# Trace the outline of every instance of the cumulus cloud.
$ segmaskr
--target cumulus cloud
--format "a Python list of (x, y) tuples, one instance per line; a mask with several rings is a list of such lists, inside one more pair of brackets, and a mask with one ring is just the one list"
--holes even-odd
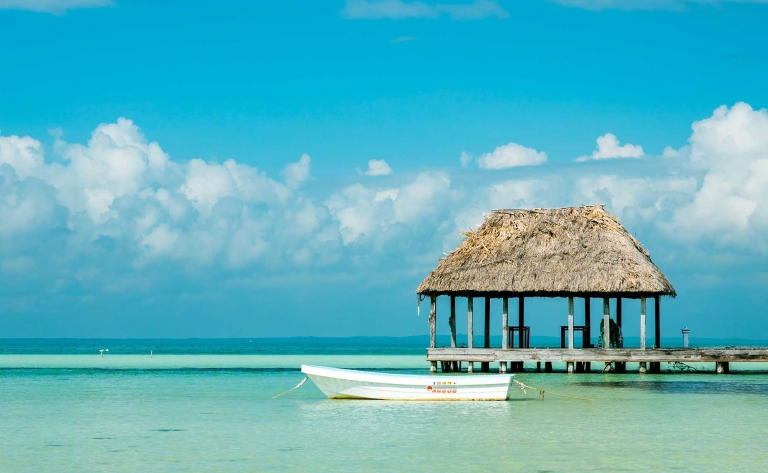
[(0, 0), (0, 9), (28, 10), (29, 11), (50, 13), (59, 15), (64, 13), (68, 10), (87, 8), (93, 8), (114, 6), (114, 1), (110, 0)]
[[(547, 161), (547, 154), (544, 152), (540, 152), (532, 148), (528, 148), (518, 144), (511, 142), (509, 144), (497, 147), (493, 152), (485, 154), (476, 159), (481, 169), (504, 169), (521, 166), (534, 166), (542, 164)], [(462, 154), (462, 164), (466, 155)]]
[[(37, 235), (49, 239), (51, 231), (63, 238), (70, 254), (121, 253), (120, 262), (128, 267), (143, 268), (159, 259), (234, 267), (260, 262), (280, 265), (326, 258), (335, 244), (326, 227), (331, 223), (327, 210), (320, 209), (298, 192), (299, 186), (310, 177), (310, 157), (304, 154), (296, 163), (289, 163), (282, 172), (285, 183), (276, 181), (254, 167), (228, 160), (221, 164), (197, 159), (182, 163), (171, 160), (158, 143), (149, 141), (131, 120), (120, 118), (115, 123), (101, 124), (94, 131), (86, 144), (68, 143), (57, 137), (53, 147), (61, 158), (60, 162), (45, 163), (41, 143), (29, 137), (0, 136), (0, 218), (3, 222), (1, 237), (8, 243), (28, 241)], [(302, 255), (296, 256), (297, 247), (303, 250)]]
[(342, 16), (348, 19), (380, 19), (439, 18), (445, 16), (455, 20), (477, 20), (489, 18), (505, 18), (509, 16), (508, 12), (495, 1), (489, 0), (475, 0), (470, 3), (432, 4), (420, 1), (387, 0), (347, 0), (345, 7), (341, 11)]
[(733, 107), (721, 106), (709, 118), (693, 123), (693, 132), (689, 140), (691, 165), (705, 172), (698, 189), (690, 203), (674, 210), (674, 218), (668, 227), (682, 238), (707, 238), (723, 244), (746, 246), (768, 253), (768, 158), (768, 113), (765, 109), (755, 110), (746, 103), (737, 103)]
[(608, 133), (597, 138), (597, 150), (593, 151), (592, 156), (582, 156), (576, 159), (579, 163), (589, 160), (612, 159), (619, 158), (638, 158), (645, 155), (641, 146), (637, 146), (630, 144), (626, 144), (622, 146), (616, 136), (610, 133)]
[(29, 137), (19, 137), (14, 135), (7, 137), (0, 136), (0, 164), (6, 163), (13, 167), (17, 175), (22, 179), (30, 175), (44, 163), (42, 144), (38, 141)]
[(549, 0), (561, 5), (592, 10), (607, 10), (611, 9), (624, 10), (655, 10), (684, 11), (691, 5), (699, 4), (710, 5), (719, 5), (729, 3), (744, 3), (767, 4), (768, 0), (664, 0)]
[(286, 184), (291, 188), (296, 189), (304, 182), (310, 179), (311, 160), (309, 155), (304, 154), (297, 163), (287, 164), (282, 173), (286, 180)]
[(472, 155), (463, 150), (462, 151), (460, 156), (460, 160), (462, 167), (467, 167), (470, 162), (472, 161), (473, 157)]
[[(53, 147), (58, 159), (48, 159), (40, 142), (30, 137), (0, 136), (0, 273), (22, 271), (35, 277), (49, 277), (50, 290), (65, 291), (82, 278), (102, 278), (113, 293), (126, 286), (107, 277), (133, 275), (137, 285), (159, 267), (183, 277), (215, 270), (226, 275), (257, 274), (267, 275), (324, 268), (346, 271), (349, 267), (380, 268), (428, 268), (442, 251), (450, 251), (459, 242), (459, 232), (481, 222), (483, 213), (495, 208), (530, 208), (603, 203), (631, 229), (640, 228), (683, 248), (699, 244), (768, 254), (768, 114), (742, 103), (717, 109), (712, 116), (694, 123), (687, 146), (666, 153), (671, 159), (657, 160), (654, 169), (600, 171), (602, 166), (548, 167), (545, 173), (532, 170), (525, 179), (509, 180), (505, 173), (487, 175), (480, 181), (435, 170), (412, 174), (404, 172), (385, 180), (367, 179), (341, 186), (301, 186), (310, 177), (311, 161), (307, 154), (284, 167), (281, 178), (274, 178), (255, 167), (234, 161), (174, 160), (127, 118), (97, 126), (87, 143), (68, 143), (57, 137)], [(512, 143), (478, 158), (481, 167), (495, 169), (546, 162), (546, 154)]]
[(370, 176), (388, 175), (392, 173), (392, 170), (385, 160), (379, 160), (373, 159), (368, 161), (368, 169), (364, 173), (365, 175)]

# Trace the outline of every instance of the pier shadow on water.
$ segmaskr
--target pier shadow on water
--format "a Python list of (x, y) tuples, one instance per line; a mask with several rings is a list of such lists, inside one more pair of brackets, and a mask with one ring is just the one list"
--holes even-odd
[(644, 380), (628, 380), (624, 381), (588, 381), (575, 383), (580, 386), (608, 389), (624, 389), (660, 393), (695, 394), (741, 394), (768, 395), (768, 384), (764, 383), (733, 382), (727, 381), (715, 381), (711, 382), (675, 380), (670, 381)]

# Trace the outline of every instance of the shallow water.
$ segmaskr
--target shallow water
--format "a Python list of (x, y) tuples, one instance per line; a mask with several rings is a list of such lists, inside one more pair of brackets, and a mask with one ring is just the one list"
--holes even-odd
[(547, 374), (525, 373), (518, 376), (528, 384), (562, 393), (595, 399), (587, 402), (549, 396), (541, 403), (534, 393), (515, 392), (510, 402), (440, 403), (327, 400), (312, 383), (274, 401), (271, 397), (294, 386), (303, 376), (296, 369), (302, 361), (338, 366), (394, 369), (402, 373), (426, 373), (424, 356), (287, 355), (242, 357), (221, 355), (130, 356), (66, 355), (2, 355), (0, 363), (0, 471), (238, 471), (531, 471), (535, 472), (624, 471), (765, 471), (768, 460), (765, 437), (768, 432), (768, 375), (663, 374), (659, 375)]

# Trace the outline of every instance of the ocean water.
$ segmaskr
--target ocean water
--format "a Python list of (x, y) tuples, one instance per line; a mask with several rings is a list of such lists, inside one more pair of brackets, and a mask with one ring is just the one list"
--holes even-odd
[(440, 402), (330, 401), (310, 382), (277, 400), (271, 397), (293, 387), (304, 377), (297, 369), (302, 362), (410, 373), (429, 372), (423, 354), (375, 355), (366, 347), (355, 349), (315, 346), (273, 354), (207, 354), (201, 349), (187, 349), (197, 354), (127, 354), (112, 348), (107, 356), (62, 349), (0, 355), (0, 472), (269, 471), (513, 471), (540, 472), (625, 471), (759, 472), (768, 470), (768, 375), (743, 372), (729, 375), (702, 373), (670, 373), (658, 375), (608, 374), (521, 373), (517, 376), (527, 384), (561, 393), (594, 399), (589, 402), (547, 395), (541, 402), (533, 392), (516, 391), (508, 402)]

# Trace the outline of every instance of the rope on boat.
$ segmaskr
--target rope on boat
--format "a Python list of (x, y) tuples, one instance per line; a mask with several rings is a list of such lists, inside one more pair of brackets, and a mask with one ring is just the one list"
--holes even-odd
[(302, 386), (309, 379), (306, 375), (303, 380), (294, 387), (284, 392), (273, 397), (272, 399), (275, 399), (284, 395)]
[(579, 400), (591, 402), (593, 399), (577, 397), (554, 392), (545, 390), (528, 385), (512, 377), (512, 381), (519, 385), (521, 390), (527, 395), (526, 389), (530, 389), (538, 391), (538, 400), (543, 402), (545, 393), (561, 397)]

